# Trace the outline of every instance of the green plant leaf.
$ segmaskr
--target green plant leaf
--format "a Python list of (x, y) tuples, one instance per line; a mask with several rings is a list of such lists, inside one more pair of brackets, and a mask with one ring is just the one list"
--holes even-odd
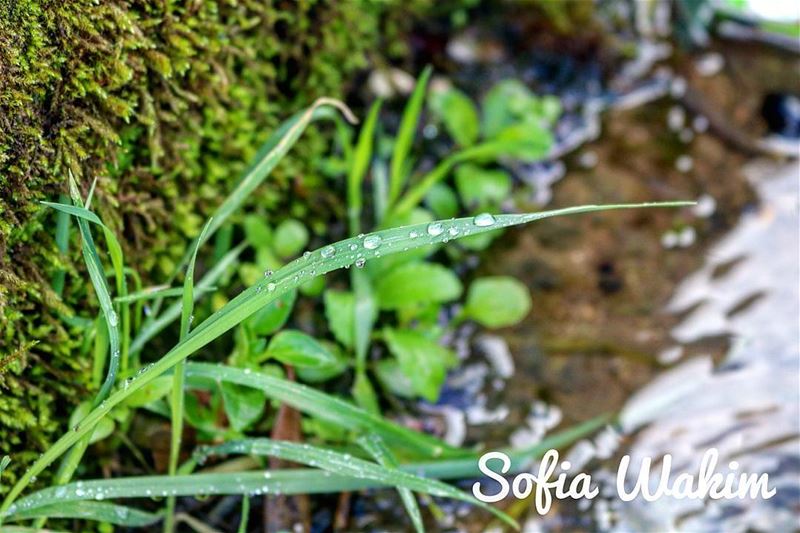
[(375, 287), (378, 303), (381, 309), (396, 309), (434, 302), (445, 302), (455, 300), (461, 295), (462, 289), (461, 283), (456, 275), (442, 265), (430, 263), (416, 262), (398, 266), (382, 276), (375, 282)]
[(483, 133), (486, 138), (492, 138), (505, 128), (527, 117), (535, 117), (538, 113), (538, 109), (536, 97), (523, 83), (517, 80), (509, 79), (497, 83), (489, 90), (483, 100), (482, 111), (482, 121)]
[(285, 330), (278, 333), (271, 339), (265, 354), (269, 357), (291, 366), (318, 368), (337, 364), (335, 356), (324, 346), (314, 338), (300, 331), (294, 330)]
[(442, 219), (454, 217), (458, 212), (458, 198), (450, 187), (442, 183), (436, 183), (430, 188), (425, 197), (425, 203), (438, 218)]
[(257, 249), (265, 247), (270, 247), (272, 244), (273, 232), (269, 225), (265, 221), (263, 216), (251, 214), (246, 216), (243, 222), (243, 226), (245, 238), (250, 245)]
[[(197, 396), (193, 393), (186, 393), (184, 401), (184, 414), (187, 421), (195, 428), (212, 433), (217, 432), (217, 415), (221, 401), (221, 393), (216, 386), (208, 390), (210, 394), (208, 402), (201, 402)], [(190, 389), (192, 384), (190, 383)]]
[(309, 234), (307, 228), (299, 221), (295, 219), (286, 219), (278, 225), (274, 232), (273, 239), (273, 245), (275, 250), (278, 255), (284, 258), (290, 257), (298, 254), (307, 246), (309, 239)]
[(506, 171), (487, 169), (471, 164), (462, 164), (455, 171), (455, 180), (458, 192), (462, 202), (468, 209), (484, 211), (499, 206), (503, 200), (509, 196), (511, 189), (511, 178)]
[(348, 368), (348, 362), (338, 346), (331, 342), (319, 341), (334, 357), (335, 362), (330, 364), (317, 367), (297, 367), (295, 370), (298, 377), (301, 381), (308, 383), (318, 383), (327, 381), (343, 373)]
[(266, 397), (261, 390), (251, 388), (223, 381), (220, 385), (225, 412), (232, 428), (237, 431), (242, 431), (246, 429), (258, 420), (262, 415), (264, 411), (266, 401)]
[(391, 206), (399, 196), (407, 179), (406, 173), (408, 158), (423, 105), (427, 84), (433, 69), (429, 66), (423, 70), (405, 108), (398, 131), (391, 160), (388, 202)]
[(502, 149), (497, 152), (498, 156), (506, 156), (528, 162), (533, 162), (541, 159), (548, 153), (553, 141), (551, 133), (537, 122), (535, 123), (525, 122), (508, 126), (495, 135), (495, 141)]
[(345, 347), (352, 350), (354, 345), (354, 313), (355, 301), (354, 294), (350, 292), (331, 290), (326, 290), (323, 295), (326, 316), (329, 328), (337, 340)]
[(351, 391), (351, 393), (358, 406), (370, 413), (379, 416), (380, 410), (378, 397), (365, 370), (357, 371)]
[(393, 394), (405, 398), (412, 398), (416, 396), (416, 390), (412, 381), (403, 372), (400, 367), (398, 360), (394, 358), (387, 358), (379, 361), (375, 364), (374, 369), (379, 381), (384, 388)]
[(461, 146), (469, 146), (475, 143), (479, 135), (480, 123), (476, 106), (467, 95), (455, 88), (450, 88), (443, 91), (432, 93), (430, 100), (430, 108), (443, 122), (449, 135)]
[(386, 328), (383, 332), (383, 336), (392, 355), (397, 358), (401, 370), (412, 383), (417, 394), (434, 404), (438, 399), (441, 387), (446, 377), (447, 370), (451, 368), (457, 364), (457, 359), (452, 352), (418, 332), (410, 330), (401, 330)]
[(252, 315), (246, 322), (247, 326), (257, 335), (265, 336), (270, 335), (282, 328), (285, 324), (293, 310), (296, 299), (297, 291), (292, 290), (285, 293), (262, 308)]
[(465, 306), (463, 311), (463, 315), (489, 328), (498, 328), (514, 325), (524, 318), (530, 310), (531, 306), (530, 290), (515, 278), (504, 276), (478, 278), (470, 285)]
[[(200, 324), (183, 340), (131, 381), (127, 389), (119, 390), (90, 412), (79, 426), (66, 433), (48, 448), (20, 478), (8, 493), (0, 509), (0, 517), (4, 514), (32, 479), (63, 454), (74, 444), (91, 432), (96, 424), (116, 406), (142, 387), (174, 366), (179, 362), (216, 339), (280, 295), (319, 275), (374, 258), (379, 254), (384, 255), (441, 242), (459, 237), (532, 222), (551, 217), (613, 209), (626, 209), (648, 207), (673, 207), (694, 205), (694, 201), (657, 203), (580, 206), (536, 213), (495, 216), (491, 224), (487, 224), (486, 217), (474, 217), (449, 220), (428, 224), (389, 229), (371, 234), (370, 246), (365, 248), (366, 236), (347, 239), (324, 247), (294, 261), (279, 270), (269, 283), (262, 282), (245, 290)], [(411, 430), (402, 431), (391, 426), (385, 437), (388, 443), (402, 435), (401, 440), (407, 445), (415, 441), (422, 445), (410, 450), (423, 448), (434, 456), (441, 455), (446, 448), (432, 443)], [(370, 428), (380, 427), (381, 422), (365, 417), (366, 413), (342, 402), (357, 413), (362, 425), (368, 420)], [(213, 365), (212, 379), (233, 370)], [(296, 398), (280, 399), (302, 410), (291, 402)], [(378, 246), (373, 246), (376, 237), (381, 239)], [(419, 237), (411, 238), (411, 232), (418, 233)], [(244, 378), (239, 377), (243, 384), (249, 384)]]

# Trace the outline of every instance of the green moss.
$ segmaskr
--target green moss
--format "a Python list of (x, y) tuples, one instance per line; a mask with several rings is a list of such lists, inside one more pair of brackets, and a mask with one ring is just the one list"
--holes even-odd
[[(86, 189), (93, 178), (99, 179), (94, 207), (123, 238), (127, 255), (144, 276), (159, 280), (183, 248), (186, 237), (192, 236), (279, 120), (321, 95), (340, 96), (352, 73), (367, 66), (369, 53), (408, 20), (408, 10), (420, 10), (428, 1), (403, 2), (216, 0), (197, 2), (146, 0), (136, 2), (81, 0), (0, 0), (0, 454), (13, 452), (12, 477), (53, 438), (76, 403), (92, 394), (89, 356), (81, 356), (82, 330), (68, 331), (59, 315), (94, 309), (92, 292), (81, 283), (80, 261), (74, 241), (69, 256), (59, 255), (54, 240), (55, 215), (42, 211), (37, 202), (63, 192), (68, 168)], [(310, 133), (253, 202), (270, 207), (290, 196), (284, 194), (291, 182), (300, 182), (309, 197), (321, 182), (303, 163), (327, 148), (323, 136)], [(59, 268), (68, 270), (65, 293), (59, 298), (47, 282)]]

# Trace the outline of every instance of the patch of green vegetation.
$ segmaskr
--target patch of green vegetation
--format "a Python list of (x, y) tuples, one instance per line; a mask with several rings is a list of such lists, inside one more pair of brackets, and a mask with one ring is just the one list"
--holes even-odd
[[(63, 426), (74, 406), (99, 385), (91, 379), (92, 338), (82, 336), (84, 329), (61, 319), (93, 304), (94, 294), (75, 272), (81, 269), (74, 222), (69, 253), (59, 253), (54, 231), (56, 215), (42, 211), (37, 202), (66, 193), (64, 176), (69, 169), (85, 187), (96, 177), (99, 183), (93, 204), (108, 226), (121, 235), (126, 255), (146, 279), (172, 272), (181, 256), (180, 237), (196, 235), (205, 216), (218, 204), (218, 194), (231, 189), (234, 181), (279, 120), (319, 95), (341, 95), (353, 73), (367, 65), (368, 57), (382, 39), (401, 42), (396, 36), (410, 16), (428, 7), (428, 1), (400, 2), (264, 2), (259, 0), (186, 2), (149, 0), (141, 2), (0, 0), (0, 309), (0, 453), (24, 449), (29, 456), (17, 455), (7, 475), (11, 479), (48, 445), (55, 429)], [(306, 163), (327, 148), (323, 136), (311, 132), (298, 147), (296, 156), (282, 162), (268, 188), (261, 188), (250, 202), (310, 217), (321, 180)], [(51, 284), (66, 269), (68, 282)]]

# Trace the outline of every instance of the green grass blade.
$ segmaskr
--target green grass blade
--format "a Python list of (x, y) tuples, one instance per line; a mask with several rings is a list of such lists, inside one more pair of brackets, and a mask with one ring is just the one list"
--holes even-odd
[(373, 432), (380, 435), (387, 441), (413, 455), (424, 457), (463, 455), (463, 451), (454, 448), (431, 436), (416, 432), (368, 412), (350, 403), (301, 384), (262, 373), (208, 363), (197, 363), (191, 362), (186, 365), (187, 377), (201, 377), (261, 389), (270, 399), (287, 404), (303, 412), (359, 433)]
[[(106, 235), (115, 271), (119, 276), (124, 276), (121, 260), (121, 248), (112, 233), (107, 230), (98, 217), (81, 206), (81, 199), (76, 183), (70, 174), (69, 183), (73, 206), (63, 206), (51, 204), (49, 206), (76, 216), (82, 240), (82, 251), (89, 276), (99, 302), (107, 329), (110, 352), (108, 359), (108, 370), (104, 381), (94, 400), (94, 406), (99, 405), (109, 394), (115, 382), (120, 360), (120, 350), (119, 317), (113, 306), (103, 267), (88, 225), (88, 220), (102, 227)], [(65, 484), (72, 476), (88, 446), (90, 435), (87, 435), (73, 447), (62, 462), (54, 479), (54, 484)]]
[[(380, 464), (387, 468), (396, 469), (398, 465), (395, 459), (378, 435), (370, 434), (361, 436), (358, 440), (358, 444)], [(398, 492), (415, 529), (419, 533), (424, 532), (424, 526), (418, 504), (411, 490), (403, 487), (398, 487)]]
[(73, 501), (55, 503), (20, 512), (15, 516), (15, 520), (20, 520), (38, 518), (55, 518), (78, 519), (102, 522), (125, 527), (144, 527), (155, 523), (162, 519), (161, 515), (148, 512), (129, 507), (111, 503), (90, 501)]
[[(135, 354), (141, 351), (145, 344), (180, 316), (182, 307), (181, 302), (175, 302), (159, 315), (157, 319), (144, 325), (133, 341), (130, 351)], [(213, 286), (228, 270), (237, 261), (240, 254), (246, 247), (246, 243), (242, 243), (230, 251), (204, 275), (195, 287), (194, 294), (195, 298), (212, 290)], [(182, 287), (180, 290), (182, 295)]]
[(360, 232), (360, 219), (362, 207), (362, 183), (368, 169), (372, 156), (376, 124), (382, 102), (378, 100), (372, 105), (359, 135), (347, 180), (347, 199), (350, 234), (355, 235)]
[(406, 172), (408, 158), (423, 105), (428, 81), (432, 73), (432, 69), (429, 65), (423, 71), (417, 82), (414, 90), (404, 110), (395, 142), (390, 168), (389, 195), (388, 202), (390, 206), (395, 202), (403, 188), (407, 177)]
[[(56, 246), (60, 255), (64, 256), (68, 250), (70, 229), (70, 217), (68, 213), (58, 212), (56, 220), (56, 227), (55, 240)], [(53, 275), (51, 282), (53, 290), (59, 297), (62, 295), (65, 283), (66, 273), (64, 269), (58, 269)], [(60, 203), (68, 202), (68, 198), (63, 194), (59, 196)]]
[(240, 521), (239, 526), (237, 530), (238, 533), (247, 533), (247, 529), (249, 514), (250, 507), (249, 496), (244, 494), (242, 500), (242, 505), (240, 513)]
[(488, 141), (462, 150), (451, 155), (443, 160), (431, 170), (406, 192), (400, 200), (390, 210), (392, 216), (401, 216), (409, 212), (418, 205), (433, 186), (445, 178), (456, 165), (470, 161), (489, 159), (495, 159), (505, 153), (509, 148), (509, 143), (505, 141)]
[[(163, 298), (179, 296), (183, 296), (183, 287), (171, 287), (164, 285), (160, 285), (145, 288), (129, 294), (123, 297), (114, 297), (114, 303), (132, 303), (159, 298)], [(199, 287), (194, 288), (196, 294), (211, 292), (215, 291), (217, 286)]]
[[(484, 224), (485, 217), (461, 218), (426, 224), (419, 224), (380, 231), (364, 237), (355, 237), (325, 246), (291, 262), (270, 277), (245, 290), (208, 318), (172, 349), (131, 381), (125, 389), (117, 391), (87, 415), (80, 425), (61, 437), (39, 457), (12, 488), (0, 508), (0, 512), (6, 511), (32, 479), (80, 439), (90, 434), (94, 426), (116, 406), (154, 379), (173, 367), (179, 362), (220, 336), (284, 293), (320, 275), (355, 263), (363, 265), (366, 260), (423, 246), (440, 243), (466, 236), (527, 223), (550, 217), (592, 212), (608, 209), (626, 209), (646, 207), (673, 207), (693, 205), (693, 202), (666, 202), (658, 203), (581, 206), (527, 214), (497, 215), (491, 225)], [(373, 246), (379, 238), (381, 244)]]
[(489, 511), (512, 527), (517, 527), (516, 522), (504, 513), (464, 492), (437, 480), (423, 478), (407, 472), (390, 468), (345, 454), (307, 444), (301, 444), (285, 441), (277, 441), (265, 438), (257, 438), (229, 442), (216, 446), (202, 447), (195, 459), (199, 461), (210, 455), (245, 454), (277, 457), (281, 459), (311, 466), (339, 475), (376, 481), (384, 485), (399, 487), (442, 497), (446, 497), (464, 501), (483, 508)]
[[(183, 428), (184, 402), (185, 359), (175, 364), (171, 394), (171, 436), (168, 472), (171, 477), (176, 474), (180, 451)], [(181, 316), (180, 341), (184, 340), (188, 334), (193, 320), (194, 302), (194, 274), (197, 255), (199, 246), (203, 241), (213, 219), (209, 219), (197, 239), (186, 273), (183, 288)], [(169, 497), (166, 504), (164, 531), (168, 533), (174, 531), (175, 518), (174, 514), (175, 504), (175, 497)]]

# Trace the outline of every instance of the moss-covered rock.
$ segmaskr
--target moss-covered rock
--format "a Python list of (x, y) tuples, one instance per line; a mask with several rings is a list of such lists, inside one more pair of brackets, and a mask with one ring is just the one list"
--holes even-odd
[[(71, 170), (85, 189), (95, 177), (99, 180), (93, 206), (123, 238), (126, 252), (145, 276), (169, 271), (189, 236), (196, 234), (205, 216), (213, 209), (278, 121), (321, 95), (340, 96), (351, 73), (366, 66), (371, 51), (400, 28), (412, 8), (403, 2), (216, 0), (191, 1), (155, 0), (0, 0), (0, 454), (13, 452), (16, 471), (45, 448), (77, 402), (92, 394), (90, 340), (64, 323), (63, 316), (78, 308), (91, 306), (94, 296), (77, 272), (81, 269), (74, 232), (70, 254), (59, 254), (55, 242), (55, 215), (41, 210), (38, 200), (52, 199), (64, 190), (67, 170)], [(306, 191), (318, 183), (304, 161), (326, 148), (322, 136), (310, 133), (254, 201), (277, 202), (291, 182), (302, 182)], [(52, 289), (51, 278), (58, 269), (67, 269), (67, 283), (61, 295)], [(413, 10), (419, 10), (428, 2), (415, 0)]]

